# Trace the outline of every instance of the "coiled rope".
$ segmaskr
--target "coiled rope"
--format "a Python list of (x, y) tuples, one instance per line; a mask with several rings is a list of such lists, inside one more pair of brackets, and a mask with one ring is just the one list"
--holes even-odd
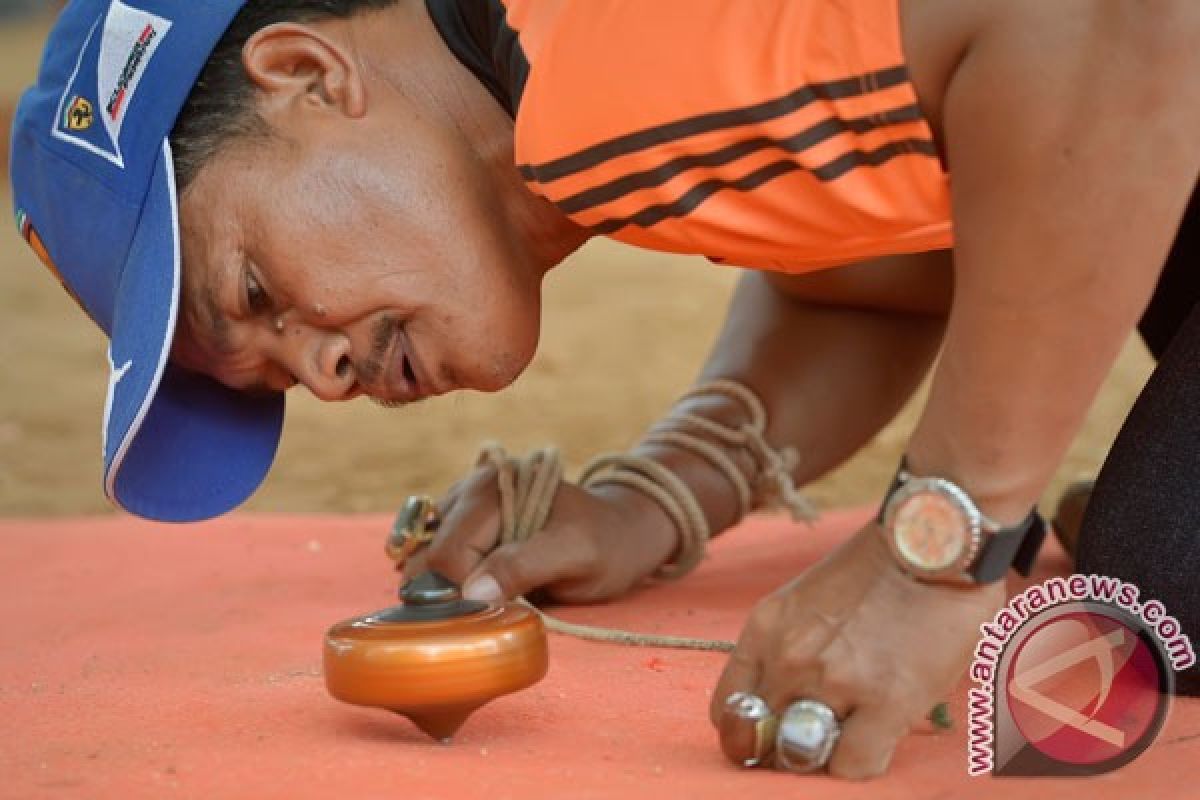
[[(755, 392), (734, 381), (720, 380), (703, 384), (683, 395), (683, 400), (716, 393), (741, 402), (750, 420), (736, 428), (678, 409), (653, 428), (643, 441), (686, 449), (714, 465), (732, 486), (739, 500), (739, 518), (756, 509), (783, 508), (795, 519), (810, 521), (816, 516), (809, 502), (796, 490), (790, 474), (797, 461), (793, 449), (777, 451), (766, 441), (767, 414)], [(691, 572), (704, 558), (711, 530), (693, 491), (675, 473), (652, 459), (627, 453), (600, 455), (583, 468), (579, 482), (584, 488), (616, 483), (636, 490), (655, 500), (673, 522), (681, 540), (676, 556), (654, 573), (659, 579), (677, 579)], [(495, 442), (483, 446), (477, 463), (496, 470), (501, 516), (500, 544), (521, 543), (538, 533), (547, 521), (564, 471), (558, 448), (544, 447), (524, 457), (512, 457)], [(637, 632), (566, 622), (537, 609), (548, 630), (578, 638), (621, 645), (732, 652), (733, 641)], [(754, 478), (748, 479), (726, 451), (702, 434), (728, 447), (745, 448), (755, 463)]]

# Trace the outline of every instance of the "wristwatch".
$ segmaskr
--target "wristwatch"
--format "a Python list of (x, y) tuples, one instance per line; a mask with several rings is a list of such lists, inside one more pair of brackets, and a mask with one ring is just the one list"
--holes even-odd
[(1021, 523), (1005, 529), (981, 512), (966, 491), (949, 480), (937, 477), (914, 476), (908, 469), (903, 459), (877, 517), (891, 551), (902, 568), (918, 580), (961, 585), (981, 585), (1001, 580), (1011, 566), (1027, 577), (1046, 534), (1045, 524), (1035, 507)]

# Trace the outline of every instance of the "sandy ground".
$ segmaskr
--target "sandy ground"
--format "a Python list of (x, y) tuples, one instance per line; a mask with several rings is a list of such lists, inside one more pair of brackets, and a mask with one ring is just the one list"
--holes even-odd
[[(596, 452), (629, 446), (693, 379), (718, 326), (737, 272), (698, 260), (643, 252), (600, 241), (584, 249), (555, 272), (548, 283), (542, 347), (534, 364), (514, 387), (498, 395), (467, 395), (444, 398), (411, 409), (386, 411), (362, 401), (328, 406), (295, 391), (276, 468), (248, 508), (292, 512), (390, 511), (410, 492), (443, 489), (464, 471), (481, 441), (496, 438), (514, 451), (556, 442), (576, 466)], [(8, 225), (0, 229), (0, 361), (6, 368), (0, 400), (0, 516), (38, 516), (102, 512), (109, 509), (100, 490), (100, 423), (105, 383), (104, 342)], [(1053, 498), (1062, 482), (1094, 471), (1152, 365), (1138, 342), (1132, 342), (1119, 362), (1047, 497)], [(825, 507), (874, 502), (885, 487), (919, 409), (920, 397), (851, 462), (811, 487), (813, 497)], [(20, 87), (32, 80), (46, 22), (0, 24), (0, 112), (11, 106)]]

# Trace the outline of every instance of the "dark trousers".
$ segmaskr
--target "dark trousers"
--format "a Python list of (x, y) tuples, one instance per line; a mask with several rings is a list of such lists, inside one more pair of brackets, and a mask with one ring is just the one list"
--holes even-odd
[[(1102, 468), (1080, 531), (1077, 571), (1114, 576), (1138, 585), (1144, 599), (1158, 599), (1179, 622), (1200, 656), (1200, 190), (1194, 195), (1149, 307), (1138, 329), (1157, 362), (1156, 368), (1128, 416)], [(1200, 668), (1195, 667), (1177, 676), (1177, 692), (1200, 695)]]

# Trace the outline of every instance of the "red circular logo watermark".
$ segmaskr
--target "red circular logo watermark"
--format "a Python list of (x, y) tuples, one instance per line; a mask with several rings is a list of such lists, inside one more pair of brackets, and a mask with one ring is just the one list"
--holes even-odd
[(1053, 608), (1029, 621), (1012, 641), (997, 677), (997, 774), (1053, 775), (1101, 774), (1132, 761), (1154, 741), (1163, 724), (1170, 701), (1173, 674), (1156, 639), (1136, 618), (1119, 608), (1096, 602), (1074, 602)]

